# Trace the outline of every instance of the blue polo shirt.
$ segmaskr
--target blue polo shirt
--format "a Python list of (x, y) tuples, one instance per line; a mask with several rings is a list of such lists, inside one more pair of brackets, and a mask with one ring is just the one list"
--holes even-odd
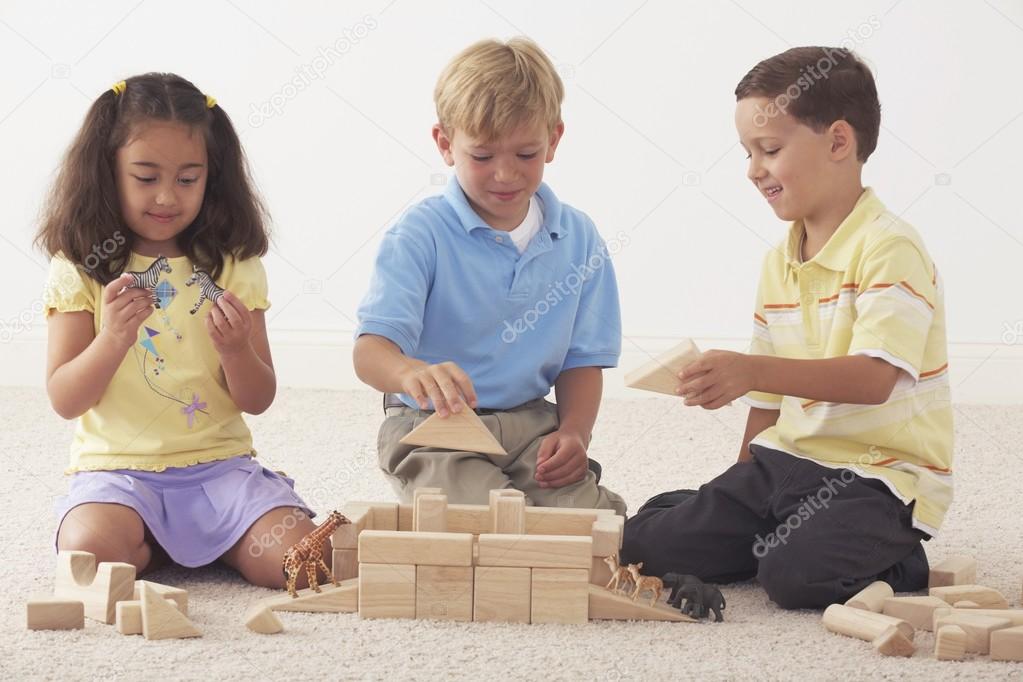
[[(561, 203), (545, 183), (535, 193), (543, 209), (543, 224), (521, 255), (507, 232), (492, 229), (470, 206), (456, 178), (452, 178), (443, 194), (426, 199), (407, 210), (382, 239), (369, 290), (359, 307), (356, 337), (367, 333), (391, 339), (405, 354), (431, 364), (452, 361), (466, 371), (476, 388), (479, 408), (507, 409), (546, 395), (562, 371), (582, 366), (616, 367), (621, 349), (621, 323), (616, 280), (609, 252), (591, 220), (581, 212)], [(408, 395), (400, 396), (408, 406), (416, 405)]]

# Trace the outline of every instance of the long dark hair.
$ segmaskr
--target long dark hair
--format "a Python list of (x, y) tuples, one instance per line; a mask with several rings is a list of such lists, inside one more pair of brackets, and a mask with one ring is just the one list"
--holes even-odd
[[(237, 134), (226, 112), (218, 104), (208, 108), (206, 95), (185, 79), (170, 73), (149, 73), (129, 78), (120, 94), (107, 89), (91, 106), (80, 129), (66, 155), (44, 211), (35, 243), (51, 257), (60, 253), (104, 285), (123, 273), (135, 238), (122, 217), (115, 176), (115, 154), (127, 141), (138, 125), (151, 120), (179, 122), (203, 133), (208, 154), (208, 176), (202, 206), (194, 221), (177, 236), (177, 245), (191, 261), (217, 278), (223, 270), (225, 255), (240, 259), (265, 255), (269, 245), (269, 217), (253, 185)], [(113, 239), (123, 247), (99, 260), (93, 254), (93, 247)]]

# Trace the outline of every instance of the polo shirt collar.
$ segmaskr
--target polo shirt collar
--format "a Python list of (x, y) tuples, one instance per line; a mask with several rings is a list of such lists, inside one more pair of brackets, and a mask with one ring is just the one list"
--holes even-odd
[[(476, 212), (469, 203), (467, 198), (458, 181), (457, 176), (453, 175), (445, 188), (443, 196), (455, 212), (461, 225), (468, 234), (478, 228), (493, 229)], [(536, 192), (536, 196), (540, 201), (543, 208), (543, 225), (553, 237), (560, 237), (565, 233), (566, 229), (561, 220), (562, 207), (560, 202), (552, 191), (545, 183), (541, 183)]]
[[(844, 271), (848, 266), (858, 247), (853, 237), (860, 227), (874, 220), (887, 209), (876, 196), (873, 190), (869, 187), (864, 190), (851, 211), (825, 245), (810, 261), (834, 271)], [(801, 265), (800, 251), (804, 230), (803, 220), (793, 222), (790, 228), (785, 249), (786, 262), (790, 267), (797, 268)]]

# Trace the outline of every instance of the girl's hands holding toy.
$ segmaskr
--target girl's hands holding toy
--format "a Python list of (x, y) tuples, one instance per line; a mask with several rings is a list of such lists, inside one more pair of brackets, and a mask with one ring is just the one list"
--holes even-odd
[(458, 412), (466, 406), (473, 410), (476, 406), (477, 398), (470, 378), (459, 366), (452, 362), (444, 362), (432, 365), (426, 364), (411, 366), (401, 377), (402, 391), (416, 400), (421, 409), (428, 409), (431, 400), (437, 414), (442, 418), (447, 417), (452, 412)]
[(252, 329), (252, 317), (250, 312), (242, 302), (231, 292), (226, 291), (213, 304), (206, 320), (206, 325), (211, 339), (216, 350), (221, 356), (238, 353), (246, 349), (249, 345)]
[(126, 273), (106, 285), (104, 289), (104, 307), (102, 325), (102, 330), (127, 350), (136, 342), (139, 327), (153, 310), (153, 294), (147, 290), (128, 286), (133, 282), (131, 275)]
[(753, 357), (742, 353), (718, 350), (710, 350), (702, 354), (701, 358), (686, 366), (679, 374), (682, 383), (677, 392), (685, 398), (685, 406), (700, 406), (706, 409), (717, 409), (750, 392), (754, 387)]
[(577, 433), (559, 430), (548, 435), (541, 443), (537, 456), (537, 464), (535, 477), (541, 488), (558, 488), (575, 483), (583, 478), (588, 470), (588, 458), (583, 438)]

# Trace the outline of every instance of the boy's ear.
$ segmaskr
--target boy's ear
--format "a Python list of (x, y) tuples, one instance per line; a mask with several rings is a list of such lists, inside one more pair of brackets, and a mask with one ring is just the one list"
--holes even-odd
[(433, 126), (432, 131), (432, 136), (443, 159), (448, 166), (454, 166), (454, 159), (452, 149), (452, 140), (439, 123)]
[(549, 139), (547, 152), (545, 162), (549, 163), (553, 161), (556, 149), (564, 132), (564, 123), (560, 121), (552, 132)]
[(838, 120), (831, 125), (828, 131), (831, 144), (831, 156), (833, 161), (841, 161), (852, 155), (855, 159), (857, 142), (854, 128), (846, 120)]

